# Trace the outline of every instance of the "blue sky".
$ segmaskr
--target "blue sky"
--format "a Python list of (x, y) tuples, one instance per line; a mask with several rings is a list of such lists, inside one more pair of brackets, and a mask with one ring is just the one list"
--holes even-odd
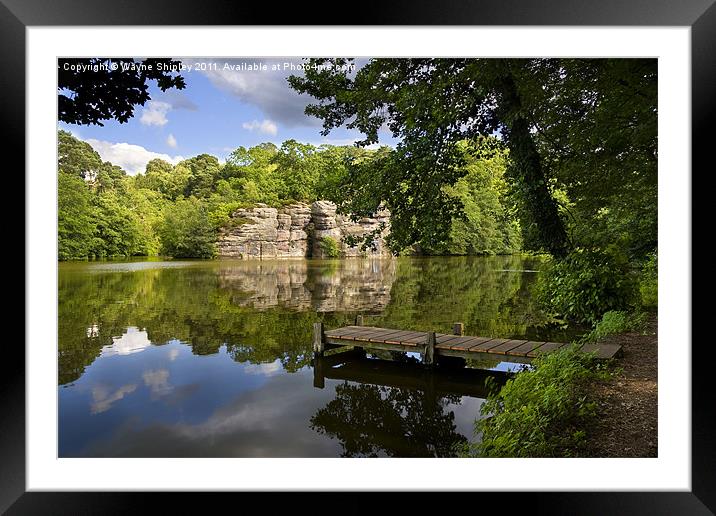
[[(133, 118), (123, 125), (111, 119), (104, 122), (104, 126), (83, 126), (59, 123), (59, 127), (90, 143), (104, 160), (120, 166), (130, 174), (142, 173), (148, 160), (159, 157), (173, 163), (203, 153), (215, 155), (222, 161), (238, 146), (250, 147), (263, 142), (272, 142), (278, 145), (289, 139), (315, 144), (348, 145), (361, 138), (360, 133), (343, 128), (335, 129), (326, 137), (321, 136), (321, 121), (304, 115), (304, 107), (313, 101), (308, 95), (300, 95), (288, 86), (286, 79), (291, 73), (301, 75), (295, 68), (303, 62), (297, 58), (256, 58), (214, 59), (193, 58), (181, 59), (182, 63), (193, 68), (180, 73), (186, 80), (186, 89), (161, 92), (152, 80), (150, 87), (151, 100), (143, 106), (136, 106)], [(394, 146), (396, 142), (388, 132), (380, 132), (380, 143)], [(247, 67), (265, 65), (266, 69), (252, 70)], [(208, 69), (197, 69), (197, 64)]]

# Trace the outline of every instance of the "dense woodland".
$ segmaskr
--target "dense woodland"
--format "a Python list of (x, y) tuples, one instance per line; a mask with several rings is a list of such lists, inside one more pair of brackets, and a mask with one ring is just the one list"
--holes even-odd
[[(345, 183), (351, 170), (390, 154), (392, 150), (386, 147), (373, 151), (354, 147), (314, 146), (290, 140), (278, 147), (268, 142), (248, 149), (238, 147), (223, 164), (214, 156), (203, 154), (173, 165), (160, 159), (150, 160), (144, 173), (132, 176), (113, 164), (103, 161), (91, 146), (64, 131), (58, 131), (59, 259), (148, 255), (206, 258), (213, 257), (217, 231), (231, 222), (229, 217), (237, 208), (263, 203), (274, 206), (300, 201), (305, 202), (326, 199), (341, 203)], [(492, 149), (487, 157), (479, 154), (488, 144), (461, 142), (459, 147), (465, 156), (465, 175), (454, 185), (446, 186), (446, 193), (462, 204), (464, 216), (456, 216), (450, 229), (438, 244), (422, 246), (421, 251), (428, 254), (500, 254), (518, 251), (521, 246), (520, 231), (504, 176), (507, 152), (491, 140)]]

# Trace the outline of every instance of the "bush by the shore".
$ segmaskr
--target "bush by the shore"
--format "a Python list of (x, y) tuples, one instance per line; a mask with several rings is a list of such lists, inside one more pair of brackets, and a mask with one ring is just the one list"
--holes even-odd
[(568, 346), (553, 353), (536, 358), (533, 362), (534, 369), (520, 372), (500, 389), (493, 392), (482, 405), (481, 412), (483, 417), (475, 421), (475, 431), (478, 441), (465, 446), (459, 452), (462, 456), (483, 457), (571, 457), (585, 442), (587, 426), (596, 413), (596, 404), (588, 398), (587, 387), (592, 380), (607, 378), (610, 374), (603, 363), (598, 362), (592, 354), (579, 352), (577, 346)]

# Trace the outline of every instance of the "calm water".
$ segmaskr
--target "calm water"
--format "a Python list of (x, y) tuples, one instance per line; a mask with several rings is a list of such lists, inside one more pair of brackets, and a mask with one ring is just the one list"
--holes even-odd
[[(321, 320), (328, 329), (352, 323), (357, 314), (364, 314), (365, 324), (397, 328), (451, 332), (453, 322), (464, 322), (465, 334), (564, 341), (571, 335), (546, 327), (529, 294), (540, 261), (518, 257), (451, 257), (384, 260), (212, 261), (138, 261), (59, 264), (59, 456), (293, 457), (384, 456), (451, 456), (453, 444), (473, 439), (473, 425), (484, 395), (483, 380), (488, 373), (475, 369), (426, 373), (411, 356), (384, 355), (340, 361), (334, 357), (312, 365), (312, 323)], [(507, 364), (480, 364), (503, 371)]]

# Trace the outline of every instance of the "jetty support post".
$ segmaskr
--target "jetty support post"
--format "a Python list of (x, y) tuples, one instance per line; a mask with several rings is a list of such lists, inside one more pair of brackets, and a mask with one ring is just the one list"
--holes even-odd
[(317, 388), (323, 389), (325, 386), (325, 370), (324, 358), (320, 356), (314, 356), (313, 361), (313, 386)]
[[(359, 314), (355, 316), (355, 326), (363, 326), (364, 322), (363, 315)], [(354, 351), (360, 351), (365, 352), (364, 348), (360, 346), (353, 346)]]
[(463, 323), (459, 322), (455, 322), (453, 326), (453, 334), (457, 336), (463, 336), (464, 334), (464, 327)]
[(322, 322), (315, 322), (313, 325), (313, 348), (314, 356), (318, 356), (322, 357), (324, 353), (325, 349), (325, 338), (323, 324)]
[(436, 340), (436, 336), (435, 332), (428, 332), (426, 341), (425, 348), (423, 355), (423, 364), (427, 366), (432, 366), (434, 363), (434, 353)]

